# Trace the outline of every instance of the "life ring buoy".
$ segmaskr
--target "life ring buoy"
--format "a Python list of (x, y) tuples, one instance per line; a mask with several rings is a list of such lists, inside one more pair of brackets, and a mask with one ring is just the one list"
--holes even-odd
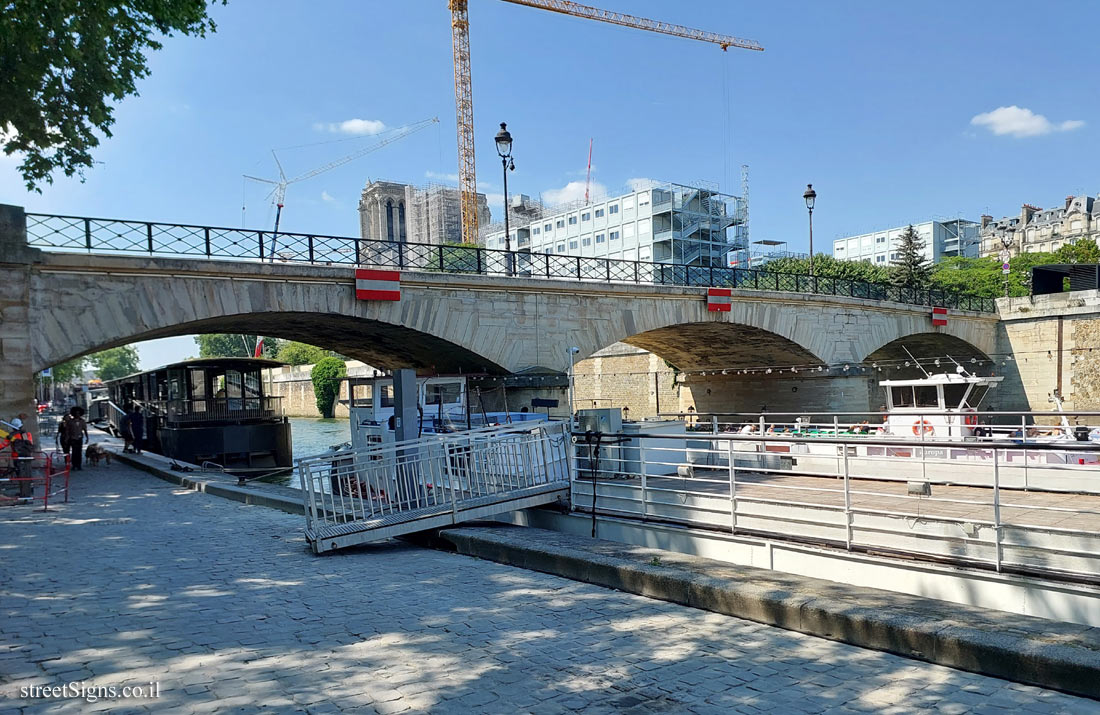
[(977, 425), (977, 418), (976, 414), (972, 413), (967, 413), (964, 418), (964, 423), (968, 426), (973, 426)]
[(934, 427), (928, 420), (920, 419), (913, 424), (912, 431), (915, 436), (921, 435), (922, 433), (929, 434), (934, 431)]

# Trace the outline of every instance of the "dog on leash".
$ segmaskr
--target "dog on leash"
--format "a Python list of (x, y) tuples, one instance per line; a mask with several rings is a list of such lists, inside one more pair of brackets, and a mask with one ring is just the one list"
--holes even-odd
[(87, 448), (85, 454), (85, 458), (90, 462), (91, 466), (98, 467), (102, 459), (105, 460), (108, 467), (111, 463), (111, 453), (106, 450), (101, 444), (90, 444)]

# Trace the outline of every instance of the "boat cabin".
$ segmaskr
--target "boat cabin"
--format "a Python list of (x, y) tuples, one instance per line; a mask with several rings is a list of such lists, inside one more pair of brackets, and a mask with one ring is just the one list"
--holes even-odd
[(148, 449), (175, 459), (201, 465), (205, 460), (226, 467), (287, 467), (291, 465), (290, 425), (283, 413), (281, 398), (265, 395), (261, 373), (263, 369), (283, 365), (277, 361), (254, 358), (204, 358), (179, 362), (107, 382), (110, 399), (108, 417), (113, 430), (119, 432), (127, 405), (139, 405), (146, 418), (146, 440)]
[(969, 374), (960, 366), (957, 372), (937, 374), (917, 379), (885, 380), (878, 383), (885, 389), (887, 413), (886, 426), (890, 435), (935, 439), (954, 439), (974, 436), (974, 429), (977, 425), (977, 410), (989, 390), (1001, 382), (1004, 377), (980, 377)]

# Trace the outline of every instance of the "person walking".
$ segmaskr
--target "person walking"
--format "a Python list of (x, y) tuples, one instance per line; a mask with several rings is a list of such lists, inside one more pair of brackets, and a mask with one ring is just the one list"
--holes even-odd
[(71, 408), (70, 412), (62, 422), (61, 433), (62, 446), (66, 454), (70, 455), (70, 468), (76, 471), (82, 471), (83, 451), (83, 444), (88, 438), (87, 425), (84, 419), (85, 410), (79, 406)]
[(134, 452), (139, 455), (142, 454), (142, 450), (145, 428), (145, 417), (142, 413), (141, 406), (135, 404), (132, 411), (129, 416), (130, 421), (129, 423), (132, 447)]

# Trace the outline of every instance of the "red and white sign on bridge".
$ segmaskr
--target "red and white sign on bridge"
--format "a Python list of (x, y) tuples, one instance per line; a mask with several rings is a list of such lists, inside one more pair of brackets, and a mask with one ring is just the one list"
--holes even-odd
[(400, 301), (400, 273), (396, 271), (369, 269), (355, 269), (356, 299), (364, 300)]
[(946, 307), (933, 307), (932, 312), (932, 322), (933, 326), (945, 326), (948, 324), (947, 311)]
[(708, 288), (707, 298), (708, 312), (729, 312), (731, 309), (731, 302), (732, 290), (728, 288)]

